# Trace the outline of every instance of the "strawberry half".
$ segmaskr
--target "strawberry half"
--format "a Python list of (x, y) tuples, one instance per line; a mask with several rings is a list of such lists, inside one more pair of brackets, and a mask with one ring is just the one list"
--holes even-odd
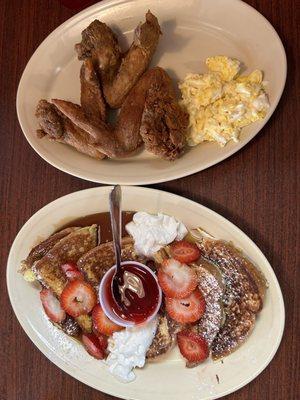
[(169, 259), (164, 261), (159, 269), (158, 274), (158, 281), (164, 293), (167, 297), (174, 298), (185, 298), (193, 292), (197, 285), (197, 276), (195, 272), (192, 268), (173, 259)]
[(124, 328), (112, 322), (108, 317), (107, 317), (99, 304), (97, 304), (94, 308), (92, 314), (93, 326), (96, 332), (99, 333), (109, 336), (113, 334), (113, 333), (121, 330)]
[(205, 301), (203, 296), (199, 289), (196, 289), (191, 295), (183, 299), (166, 298), (165, 301), (166, 306), (166, 310), (171, 318), (180, 323), (190, 323), (195, 322), (201, 318), (205, 311)]
[(70, 315), (74, 318), (84, 314), (88, 314), (94, 307), (97, 302), (96, 294), (94, 290), (91, 285), (84, 281), (80, 280), (75, 280), (69, 282), (64, 289), (61, 295), (60, 302), (63, 309)]
[(184, 240), (180, 240), (182, 241), (175, 242), (172, 244), (170, 249), (172, 257), (179, 261), (183, 263), (190, 263), (195, 261), (200, 257), (201, 253), (199, 249), (195, 244), (188, 242)]
[(65, 274), (68, 280), (73, 280), (77, 279), (82, 280), (84, 279), (82, 272), (78, 270), (78, 269), (75, 263), (69, 262), (60, 266), (62, 270)]
[(198, 363), (202, 362), (209, 357), (209, 349), (207, 343), (204, 338), (197, 334), (188, 330), (184, 330), (177, 334), (177, 340), (180, 351), (184, 358), (185, 358), (191, 363), (197, 362)]
[(83, 333), (82, 336), (82, 342), (85, 348), (90, 355), (97, 359), (103, 359), (107, 356), (105, 351), (107, 346), (104, 348), (96, 335), (92, 333)]
[(45, 312), (50, 319), (52, 321), (56, 323), (60, 323), (65, 320), (66, 316), (66, 312), (62, 309), (59, 301), (55, 296), (51, 290), (45, 288), (41, 290), (40, 294), (40, 298)]

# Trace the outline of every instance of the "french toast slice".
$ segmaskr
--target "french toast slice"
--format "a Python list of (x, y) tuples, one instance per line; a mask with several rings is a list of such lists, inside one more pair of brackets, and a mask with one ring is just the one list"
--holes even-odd
[(255, 323), (256, 315), (262, 308), (267, 285), (265, 279), (260, 271), (237, 249), (231, 243), (220, 240), (215, 240), (203, 237), (204, 238), (197, 243), (205, 258), (217, 265), (222, 274), (225, 286), (225, 291), (222, 299), (225, 315), (225, 321), (215, 338), (212, 344), (212, 356), (214, 360), (222, 358), (230, 354), (243, 344), (253, 330)]
[[(61, 268), (60, 268), (62, 264), (69, 262), (77, 263), (79, 258), (97, 245), (97, 224), (83, 228), (77, 229), (61, 239), (38, 261), (34, 264), (32, 268), (38, 280), (46, 287), (51, 289), (59, 299), (64, 288), (68, 282)], [(90, 315), (81, 315), (75, 319), (82, 329), (87, 332), (91, 332), (92, 328), (92, 321)]]
[[(193, 266), (196, 272), (198, 280), (198, 286), (205, 299), (205, 312), (198, 322), (187, 328), (196, 333), (205, 339), (208, 346), (210, 348), (224, 321), (224, 313), (222, 303), (222, 299), (225, 289), (221, 273), (216, 266), (201, 257)], [(199, 365), (201, 362), (192, 362), (186, 361), (186, 368), (193, 368)]]
[(26, 272), (32, 268), (33, 264), (39, 260), (49, 252), (54, 246), (57, 243), (63, 238), (67, 236), (71, 233), (79, 229), (79, 227), (69, 227), (64, 229), (53, 234), (49, 237), (32, 248), (32, 249), (26, 259), (21, 262), (20, 268), (19, 272), (24, 275)]
[(181, 329), (181, 324), (180, 324), (173, 320), (162, 310), (158, 313), (158, 323), (156, 333), (154, 338), (146, 354), (146, 358), (152, 360), (159, 356), (164, 354), (171, 349), (176, 340), (176, 335)]
[(198, 279), (198, 286), (205, 299), (206, 308), (205, 312), (197, 324), (197, 333), (201, 335), (206, 341), (210, 348), (220, 329), (224, 318), (224, 314), (222, 306), (222, 299), (225, 288), (221, 279), (216, 274), (212, 272), (212, 264), (202, 258), (201, 258), (195, 267)]
[[(97, 287), (102, 279), (104, 275), (115, 263), (115, 256), (113, 242), (107, 242), (103, 243), (92, 249), (80, 258), (77, 263), (78, 268), (82, 271), (86, 280), (94, 286)], [(145, 261), (144, 258), (137, 255), (134, 250), (134, 243), (131, 237), (128, 236), (121, 239), (121, 257), (122, 261), (130, 261), (130, 260), (142, 262)]]

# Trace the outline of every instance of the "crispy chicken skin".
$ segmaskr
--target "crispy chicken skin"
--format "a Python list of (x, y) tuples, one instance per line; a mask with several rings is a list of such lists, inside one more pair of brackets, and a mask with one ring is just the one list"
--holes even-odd
[(116, 138), (112, 131), (111, 127), (102, 121), (96, 122), (89, 119), (84, 113), (82, 108), (78, 105), (68, 101), (57, 99), (52, 99), (53, 104), (55, 105), (60, 112), (76, 126), (80, 129), (84, 131), (89, 135), (90, 143), (95, 145), (106, 155), (111, 158), (116, 157), (125, 157), (129, 155), (122, 148), (121, 144), (117, 142)]
[(80, 152), (97, 159), (102, 159), (106, 156), (98, 149), (96, 145), (91, 144), (89, 134), (75, 125), (67, 118), (59, 112), (55, 105), (50, 103), (42, 98), (37, 105), (36, 114), (41, 130), (40, 128), (37, 132), (38, 137), (46, 136), (50, 140), (70, 145)]
[(145, 144), (146, 150), (164, 159), (172, 161), (177, 158), (182, 154), (185, 144), (185, 135), (181, 134), (185, 132), (188, 126), (188, 114), (180, 107), (172, 93), (161, 90), (160, 85), (153, 85), (148, 91), (143, 112), (141, 124), (140, 134)]
[(35, 114), (38, 120), (40, 128), (38, 135), (42, 138), (42, 130), (49, 138), (56, 139), (62, 138), (65, 132), (63, 119), (61, 115), (57, 113), (57, 109), (54, 105), (43, 99), (38, 102)]
[(82, 31), (82, 39), (81, 43), (76, 44), (75, 47), (79, 60), (92, 59), (93, 63), (99, 67), (101, 64), (101, 68), (107, 75), (107, 77), (113, 78), (117, 72), (121, 62), (122, 56), (121, 50), (117, 38), (111, 29), (104, 23), (98, 20), (94, 20), (87, 28)]
[(106, 117), (106, 106), (99, 81), (91, 59), (86, 59), (82, 65), (80, 72), (81, 92), (81, 98), (80, 100), (82, 108), (85, 114), (92, 120), (98, 121), (101, 120), (105, 121)]
[[(89, 134), (91, 142), (95, 144), (99, 150), (111, 158), (130, 156), (142, 143), (140, 135), (142, 129), (142, 138), (146, 141), (147, 149), (151, 152), (167, 159), (174, 159), (180, 155), (184, 144), (184, 136), (187, 125), (187, 116), (176, 101), (171, 79), (168, 75), (162, 68), (156, 67), (146, 72), (127, 97), (121, 109), (119, 117), (115, 129), (101, 121), (97, 123), (87, 118), (81, 107), (73, 103), (64, 100), (52, 99), (53, 103), (61, 113), (75, 125)], [(148, 92), (150, 97), (141, 130), (142, 116), (147, 100)], [(154, 121), (150, 121), (153, 117)]]
[(157, 18), (149, 11), (146, 13), (146, 21), (136, 28), (133, 42), (129, 49), (126, 53), (122, 54), (115, 35), (105, 24), (97, 20), (93, 21), (82, 33), (82, 41), (75, 46), (79, 59), (83, 60), (90, 57), (97, 66), (99, 70), (105, 98), (108, 104), (113, 108), (119, 108), (123, 103), (127, 95), (147, 68), (156, 49), (161, 32)]

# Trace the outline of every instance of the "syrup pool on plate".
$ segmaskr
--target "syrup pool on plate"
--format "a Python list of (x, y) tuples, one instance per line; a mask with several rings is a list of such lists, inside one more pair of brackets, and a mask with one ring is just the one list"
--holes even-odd
[(136, 325), (145, 322), (154, 312), (158, 304), (160, 296), (158, 284), (154, 276), (147, 270), (135, 264), (126, 264), (121, 266), (124, 273), (123, 276), (123, 284), (119, 286), (121, 297), (121, 301), (117, 303), (114, 298), (112, 293), (111, 284), (114, 273), (114, 270), (111, 270), (110, 275), (107, 280), (104, 290), (105, 290), (105, 296), (112, 311), (116, 316), (126, 321), (134, 322)]

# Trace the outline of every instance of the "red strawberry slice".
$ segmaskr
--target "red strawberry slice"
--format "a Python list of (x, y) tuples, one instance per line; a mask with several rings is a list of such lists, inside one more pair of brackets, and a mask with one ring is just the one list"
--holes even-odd
[(164, 261), (158, 272), (158, 281), (164, 293), (167, 297), (174, 298), (185, 298), (193, 292), (197, 285), (197, 276), (195, 272), (192, 268), (173, 259), (169, 259)]
[(64, 289), (61, 295), (60, 302), (63, 309), (70, 315), (74, 318), (84, 314), (91, 312), (97, 302), (96, 294), (92, 286), (86, 282), (79, 280), (75, 280), (69, 282)]
[(190, 263), (195, 261), (200, 257), (201, 253), (199, 249), (195, 244), (188, 242), (184, 240), (180, 240), (182, 241), (175, 242), (171, 245), (171, 249), (170, 247), (172, 257), (179, 261), (183, 263)]
[(59, 323), (65, 320), (66, 316), (66, 312), (62, 309), (59, 301), (55, 296), (51, 290), (45, 288), (41, 290), (40, 294), (40, 298), (44, 309), (47, 315), (50, 319), (52, 321), (56, 323)]
[(82, 342), (85, 348), (90, 355), (97, 359), (103, 359), (106, 357), (105, 348), (102, 347), (97, 336), (95, 334), (91, 333), (85, 333), (83, 334), (82, 335)]
[(103, 335), (104, 334), (97, 333), (96, 335), (98, 339), (100, 346), (105, 352), (108, 346), (108, 340), (107, 336)]
[(99, 333), (109, 336), (111, 335), (115, 332), (122, 330), (124, 328), (112, 322), (108, 317), (107, 317), (99, 304), (97, 304), (94, 308), (92, 314), (93, 325), (96, 332)]
[(200, 319), (200, 317), (204, 314), (205, 310), (205, 301), (203, 296), (199, 289), (196, 289), (192, 294), (184, 299), (165, 298), (166, 309), (170, 317), (176, 321), (180, 323), (191, 323), (196, 321)]
[(78, 269), (75, 263), (69, 262), (60, 266), (62, 270), (65, 274), (68, 280), (73, 280), (77, 279), (82, 280), (84, 279), (82, 272), (78, 270)]
[(180, 351), (184, 358), (185, 358), (191, 363), (197, 362), (198, 363), (202, 362), (209, 357), (209, 349), (207, 343), (204, 338), (197, 334), (188, 330), (184, 330), (177, 334), (177, 340)]

